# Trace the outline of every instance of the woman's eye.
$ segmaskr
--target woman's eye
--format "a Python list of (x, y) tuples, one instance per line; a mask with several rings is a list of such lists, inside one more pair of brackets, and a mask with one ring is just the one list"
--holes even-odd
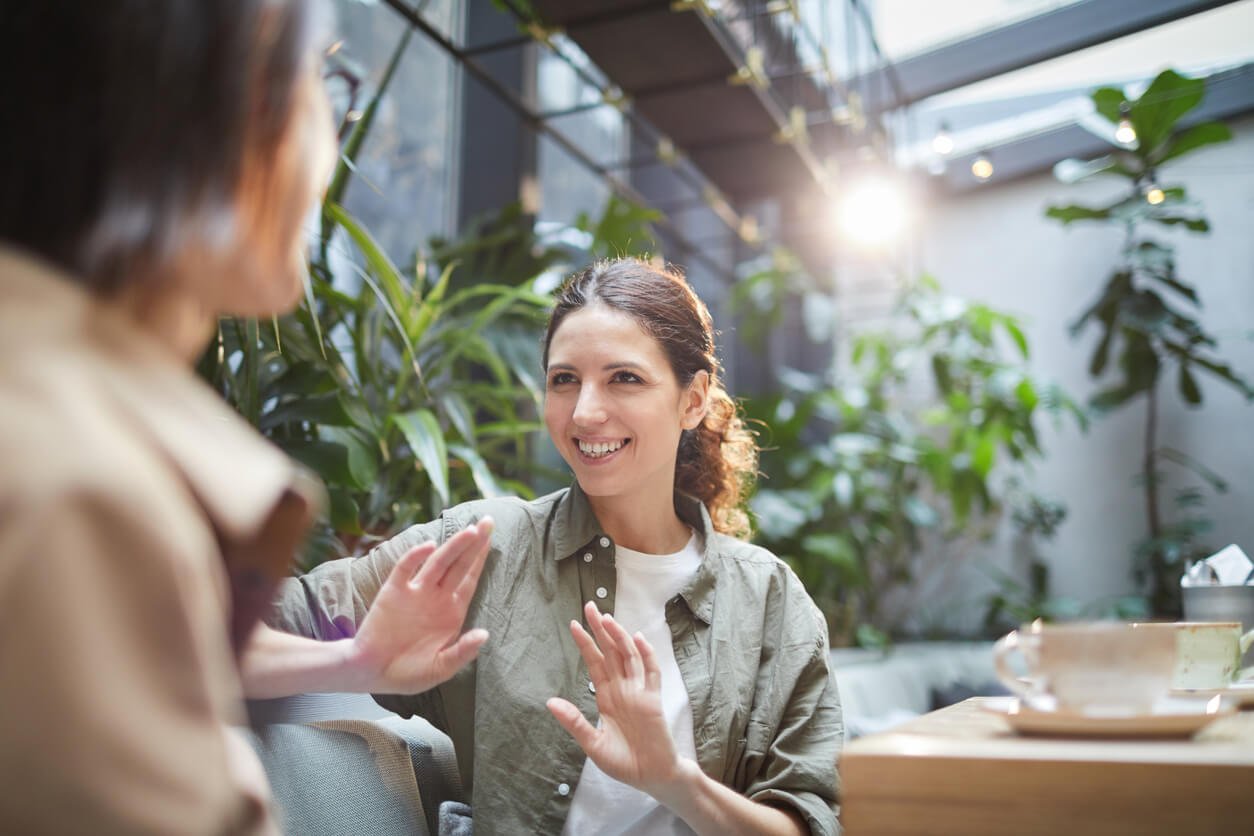
[(624, 371), (620, 371), (615, 374), (613, 379), (615, 382), (630, 383), (638, 383), (642, 382), (639, 376), (631, 372)]
[(565, 372), (560, 372), (554, 374), (549, 377), (548, 386), (553, 387), (568, 384), (574, 382), (575, 378), (572, 374)]

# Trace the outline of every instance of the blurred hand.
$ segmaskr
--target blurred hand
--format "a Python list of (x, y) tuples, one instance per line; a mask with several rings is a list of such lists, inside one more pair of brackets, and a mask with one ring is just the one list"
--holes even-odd
[(475, 658), (489, 634), (481, 628), (461, 633), (469, 603), (473, 596), (488, 553), (493, 520), (486, 518), (454, 535), (440, 547), (428, 542), (409, 551), (393, 568), (361, 624), (350, 651), (350, 664), (361, 683), (360, 689), (374, 693), (420, 693), (442, 683)]
[(585, 616), (592, 630), (592, 636), (575, 620), (570, 623), (571, 632), (586, 664), (595, 689), (601, 727), (594, 727), (571, 702), (558, 698), (551, 698), (546, 705), (558, 721), (574, 738), (592, 761), (610, 777), (646, 792), (653, 786), (664, 786), (680, 771), (680, 761), (664, 716), (661, 695), (661, 673), (653, 649), (639, 632), (633, 637), (609, 615), (602, 615), (591, 601), (585, 607)]

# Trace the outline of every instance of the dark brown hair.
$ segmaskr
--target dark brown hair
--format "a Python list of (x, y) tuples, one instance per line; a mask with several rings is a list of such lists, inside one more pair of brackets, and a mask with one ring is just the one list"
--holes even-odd
[(0, 53), (0, 95), (10, 120), (0, 167), (0, 241), (23, 248), (64, 269), (94, 290), (109, 291), (143, 276), (152, 276), (192, 239), (214, 245), (233, 232), (233, 210), (247, 159), (253, 155), (261, 172), (277, 148), (290, 117), (295, 87), (314, 37), (314, 10), (303, 0), (40, 0), (0, 4), (0, 27), (6, 42)]
[(712, 321), (709, 311), (675, 267), (658, 268), (643, 260), (626, 258), (599, 262), (570, 277), (559, 290), (543, 343), (543, 363), (547, 369), (550, 343), (559, 325), (568, 315), (597, 302), (629, 315), (660, 344), (681, 386), (687, 386), (699, 371), (706, 371), (710, 378), (708, 410), (700, 426), (683, 432), (679, 446), (674, 487), (704, 502), (718, 531), (742, 538), (749, 534), (749, 522), (742, 503), (756, 473), (758, 447), (752, 434), (744, 427), (736, 404), (722, 386), (720, 365), (716, 357)]

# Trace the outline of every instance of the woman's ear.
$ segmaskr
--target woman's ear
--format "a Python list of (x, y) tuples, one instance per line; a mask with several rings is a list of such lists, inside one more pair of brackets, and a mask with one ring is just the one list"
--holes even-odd
[(683, 394), (683, 411), (681, 417), (681, 425), (684, 429), (691, 430), (700, 425), (708, 411), (709, 405), (710, 384), (711, 380), (708, 371), (701, 370), (696, 373)]

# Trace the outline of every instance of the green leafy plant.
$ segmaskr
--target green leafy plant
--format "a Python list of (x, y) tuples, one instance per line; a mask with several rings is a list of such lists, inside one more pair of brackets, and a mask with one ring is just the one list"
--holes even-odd
[(1202, 147), (1231, 139), (1231, 131), (1219, 122), (1207, 122), (1180, 129), (1179, 121), (1202, 102), (1206, 82), (1167, 70), (1158, 75), (1139, 98), (1130, 98), (1123, 89), (1103, 88), (1091, 94), (1097, 112), (1114, 124), (1126, 118), (1136, 132), (1134, 144), (1087, 166), (1087, 174), (1115, 176), (1127, 181), (1128, 190), (1119, 200), (1104, 206), (1067, 205), (1050, 207), (1045, 214), (1065, 225), (1081, 221), (1107, 223), (1124, 229), (1122, 256), (1097, 298), (1072, 325), (1073, 337), (1094, 324), (1100, 334), (1089, 364), (1090, 376), (1106, 384), (1091, 400), (1096, 411), (1111, 411), (1144, 399), (1145, 415), (1140, 479), (1149, 536), (1135, 548), (1134, 574), (1147, 589), (1152, 613), (1171, 618), (1180, 612), (1179, 579), (1188, 560), (1199, 555), (1198, 536), (1206, 524), (1197, 512), (1202, 495), (1192, 489), (1187, 495), (1185, 516), (1172, 523), (1163, 512), (1164, 465), (1179, 465), (1217, 491), (1227, 490), (1223, 479), (1183, 452), (1157, 443), (1160, 397), (1174, 375), (1174, 389), (1186, 405), (1199, 408), (1204, 401), (1199, 376), (1236, 388), (1248, 399), (1254, 394), (1248, 382), (1216, 354), (1217, 342), (1198, 318), (1202, 304), (1196, 288), (1177, 273), (1173, 246), (1146, 233), (1149, 228), (1178, 228), (1205, 235), (1211, 224), (1182, 185), (1160, 183), (1163, 166)]
[[(1069, 413), (1083, 423), (1083, 416), (1059, 388), (1037, 382), (1025, 368), (1029, 348), (1019, 322), (1010, 315), (944, 295), (935, 281), (926, 277), (905, 291), (892, 330), (863, 334), (854, 340), (848, 370), (832, 379), (792, 372), (781, 376), (785, 392), (748, 401), (745, 411), (768, 427), (762, 464), (764, 478), (751, 502), (760, 541), (791, 563), (830, 620), (833, 643), (881, 644), (898, 626), (881, 606), (889, 594), (914, 580), (927, 537), (961, 537), (973, 521), (998, 510), (999, 491), (995, 470), (1018, 470), (1042, 454), (1035, 424), (1040, 413)], [(931, 394), (918, 398), (920, 378), (930, 378)]]
[[(541, 394), (537, 368), (515, 343), (525, 335), (533, 341), (551, 300), (524, 285), (474, 284), (452, 290), (455, 266), (420, 261), (404, 273), (396, 267), (354, 219), (333, 203), (324, 208), (352, 244), (361, 263), (347, 256), (313, 266), (310, 298), (296, 312), (266, 325), (244, 320), (222, 320), (218, 340), (201, 362), (201, 373), (269, 438), (324, 479), (330, 498), (330, 513), (306, 559), (309, 564), (357, 550), (410, 524), (430, 518), (447, 505), (473, 495), (529, 494), (521, 478), (530, 468), (527, 434), (538, 429), (534, 406)], [(330, 272), (330, 264), (347, 273), (349, 281)]]

